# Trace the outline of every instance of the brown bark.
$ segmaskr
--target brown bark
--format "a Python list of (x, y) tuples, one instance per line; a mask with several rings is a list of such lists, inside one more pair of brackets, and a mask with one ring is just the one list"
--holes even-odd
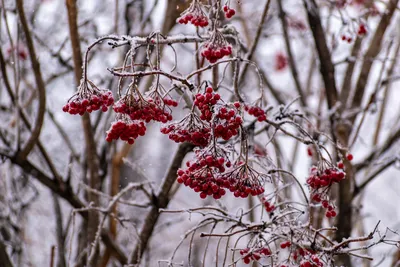
[(13, 267), (13, 264), (12, 264), (10, 259), (8, 255), (6, 250), (6, 246), (0, 240), (0, 262), (2, 267)]
[[(118, 194), (119, 190), (121, 171), (121, 167), (123, 162), (123, 158), (125, 158), (129, 153), (132, 147), (132, 146), (128, 144), (124, 144), (120, 152), (115, 153), (112, 160), (111, 180), (110, 195), (114, 196)], [(117, 220), (110, 217), (109, 222), (109, 228), (111, 239), (115, 240), (117, 236)], [(102, 260), (101, 266), (106, 267), (111, 255), (112, 250), (109, 246), (105, 251)], [(112, 207), (111, 213), (117, 214), (117, 204)]]
[[(98, 172), (99, 170), (99, 162), (93, 130), (91, 124), (89, 115), (86, 112), (82, 117), (82, 121), (84, 132), (86, 147), (86, 156), (89, 174), (89, 186), (94, 189), (100, 189), (101, 183)], [(66, 0), (68, 15), (69, 30), (73, 55), (74, 67), (74, 71), (76, 83), (78, 86), (82, 75), (82, 67), (83, 63), (81, 51), (79, 35), (77, 23), (77, 13), (76, 0)], [(99, 221), (99, 217), (97, 211), (90, 211), (89, 214), (88, 223), (87, 244), (90, 245), (94, 239)], [(88, 201), (93, 202), (95, 206), (99, 206), (99, 200), (96, 194), (89, 192), (88, 195)], [(93, 266), (97, 266), (95, 262)]]
[(16, 3), (17, 8), (21, 24), (26, 40), (27, 46), (29, 53), (31, 61), (32, 69), (34, 74), (38, 95), (39, 104), (38, 107), (38, 113), (34, 125), (32, 129), (31, 134), (27, 142), (23, 148), (18, 152), (20, 159), (26, 159), (38, 141), (40, 136), (44, 120), (46, 101), (45, 85), (42, 77), (40, 68), (40, 64), (37, 58), (34, 46), (33, 41), (28, 24), (26, 18), (23, 6), (23, 0), (17, 0)]

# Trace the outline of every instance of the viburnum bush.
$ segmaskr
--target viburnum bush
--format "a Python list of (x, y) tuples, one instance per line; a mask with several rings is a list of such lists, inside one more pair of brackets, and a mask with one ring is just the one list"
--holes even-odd
[[(146, 125), (152, 121), (162, 123), (161, 132), (177, 143), (190, 143), (194, 148), (194, 155), (176, 174), (176, 182), (191, 189), (203, 199), (210, 197), (216, 200), (223, 198), (230, 192), (237, 198), (258, 197), (261, 206), (269, 216), (255, 223), (245, 221), (242, 214), (232, 214), (219, 207), (204, 207), (191, 210), (191, 214), (198, 212), (206, 216), (190, 233), (211, 223), (215, 225), (224, 220), (229, 226), (222, 232), (201, 233), (201, 235), (218, 239), (229, 238), (236, 240), (235, 245), (227, 245), (226, 253), (231, 250), (231, 264), (257, 262), (265, 266), (299, 266), (304, 267), (321, 266), (332, 266), (336, 255), (349, 254), (365, 247), (349, 248), (349, 243), (368, 241), (375, 232), (366, 237), (350, 238), (338, 243), (331, 241), (330, 232), (336, 231), (334, 227), (315, 228), (311, 220), (315, 210), (325, 210), (326, 223), (332, 226), (332, 218), (337, 217), (336, 202), (332, 189), (348, 178), (347, 169), (353, 157), (344, 146), (329, 137), (324, 144), (311, 135), (315, 128), (305, 115), (289, 106), (267, 107), (264, 93), (251, 103), (250, 96), (240, 84), (240, 70), (249, 66), (254, 67), (259, 76), (258, 66), (242, 57), (240, 37), (235, 31), (229, 31), (221, 27), (222, 19), (219, 14), (224, 13), (226, 18), (231, 18), (237, 12), (228, 4), (205, 5), (202, 1), (194, 0), (176, 21), (181, 24), (191, 24), (196, 27), (197, 35), (187, 37), (163, 36), (157, 31), (145, 38), (135, 37), (104, 37), (95, 42), (91, 47), (107, 39), (113, 47), (130, 46), (124, 65), (109, 69), (113, 75), (120, 78), (120, 85), (124, 79), (132, 79), (125, 91), (118, 88), (118, 100), (114, 103), (110, 91), (100, 90), (84, 75), (78, 91), (62, 109), (68, 113), (82, 115), (99, 109), (106, 113), (111, 104), (117, 116), (105, 138), (109, 142), (120, 139), (131, 144), (140, 136), (145, 135)], [(289, 170), (281, 169), (271, 162), (268, 155), (261, 156), (255, 153), (252, 147), (256, 138), (256, 130), (272, 128), (299, 142), (309, 146), (308, 151), (309, 157), (315, 155), (315, 165), (310, 168), (309, 175), (304, 186)], [(196, 43), (198, 60), (196, 70), (186, 76), (165, 70), (160, 61), (160, 55), (163, 45), (171, 46), (175, 43)], [(233, 94), (223, 94), (224, 79), (215, 84), (201, 78), (203, 73), (224, 65), (233, 68)], [(347, 24), (342, 30), (341, 39), (350, 43), (357, 35), (361, 38), (369, 34), (365, 22), (361, 20), (355, 24), (359, 29), (352, 33), (353, 26)], [(302, 195), (299, 200), (282, 198), (281, 190), (291, 184), (299, 189)], [(134, 61), (132, 57), (142, 46), (148, 51), (155, 50), (156, 58), (149, 56), (145, 64)], [(287, 56), (280, 52), (275, 57), (275, 71), (284, 71), (289, 65)], [(139, 78), (148, 76), (153, 77), (153, 85), (145, 92), (140, 92), (137, 83)], [(178, 102), (188, 107), (182, 119), (173, 117), (173, 108), (178, 108)], [(160, 76), (169, 79), (172, 85), (171, 90), (165, 90), (160, 81)], [(345, 9), (347, 1), (337, 1), (336, 8)], [(337, 156), (333, 157), (327, 146), (332, 147)], [(266, 190), (266, 184), (273, 184), (274, 190)], [(286, 128), (293, 127), (298, 133), (294, 134)], [(174, 266), (174, 255), (167, 263)], [(261, 77), (259, 90), (264, 91)], [(282, 177), (287, 177), (292, 183), (285, 182)], [(185, 99), (176, 93), (188, 95)], [(310, 16), (315, 16), (309, 7)], [(295, 22), (291, 18), (290, 26)], [(269, 142), (273, 142), (274, 134)], [(296, 20), (296, 25), (302, 24)]]
[[(30, 4), (17, 0), (10, 6), (2, 1), (0, 34), (5, 33), (7, 43), (0, 45), (0, 72), (7, 97), (0, 93), (0, 112), (8, 115), (0, 129), (0, 154), (5, 182), (0, 181), (0, 205), (5, 211), (0, 213), (0, 266), (12, 267), (11, 262), (34, 265), (25, 258), (42, 253), (29, 253), (22, 260), (18, 256), (24, 247), (20, 215), (31, 201), (25, 177), (33, 177), (52, 192), (57, 245), (51, 244), (50, 264), (60, 266), (249, 266), (294, 267), (367, 266), (380, 261), (374, 246), (384, 243), (389, 247), (384, 254), (392, 253), (393, 267), (400, 263), (399, 240), (396, 229), (386, 228), (372, 212), (371, 202), (384, 212), (397, 201), (388, 200), (384, 191), (396, 186), (395, 179), (381, 181), (380, 185), (371, 184), (382, 173), (400, 162), (398, 144), (400, 137), (396, 97), (391, 97), (391, 87), (399, 78), (398, 61), (400, 50), (398, 27), (400, 0), (265, 0), (261, 1), (219, 0), (118, 1), (112, 6), (106, 1), (93, 2), (99, 8), (88, 12), (74, 0), (66, 0), (67, 24), (60, 15), (64, 32), (48, 28), (52, 38), (34, 30), (41, 27), (35, 13), (26, 15), (24, 11)], [(77, 90), (52, 91), (60, 80), (75, 79)], [(166, 5), (166, 15), (161, 30), (156, 30), (160, 1)], [(53, 1), (33, 1), (32, 7)], [(134, 161), (144, 154), (149, 156), (143, 160)], [(38, 223), (27, 220), (29, 228)], [(88, 47), (82, 56), (81, 45)], [(153, 170), (156, 177), (146, 177)], [(69, 218), (62, 213), (69, 208)], [(103, 21), (114, 21), (112, 27)]]

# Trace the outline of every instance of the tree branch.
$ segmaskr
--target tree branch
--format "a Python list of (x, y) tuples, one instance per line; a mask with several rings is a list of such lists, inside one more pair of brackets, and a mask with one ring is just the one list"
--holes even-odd
[(18, 154), (21, 159), (25, 159), (29, 154), (37, 142), (38, 142), (41, 131), (43, 124), (46, 104), (45, 85), (42, 77), (40, 68), (40, 64), (37, 58), (33, 42), (28, 25), (23, 7), (23, 0), (17, 0), (16, 5), (18, 12), (22, 28), (25, 35), (28, 49), (30, 56), (33, 71), (35, 79), (38, 92), (38, 98), (39, 102), (38, 109), (38, 113), (36, 118), (35, 125), (31, 131), (31, 135), (28, 140), (24, 147)]

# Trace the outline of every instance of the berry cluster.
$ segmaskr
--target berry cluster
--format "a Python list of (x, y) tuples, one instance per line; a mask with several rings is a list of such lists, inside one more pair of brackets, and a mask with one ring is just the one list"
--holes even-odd
[(271, 204), (264, 196), (261, 200), (265, 207), (267, 212), (270, 213), (274, 211), (276, 207), (272, 204)]
[(152, 95), (148, 95), (146, 99), (136, 90), (134, 90), (129, 92), (124, 96), (117, 102), (115, 104), (113, 108), (115, 112), (128, 115), (132, 120), (140, 120), (144, 121), (148, 123), (152, 120), (157, 121), (164, 123), (172, 120), (172, 116), (170, 110), (165, 107), (168, 105), (177, 106), (177, 102), (171, 99), (163, 100), (156, 92)]
[(323, 263), (318, 260), (320, 259), (318, 258), (314, 258), (319, 261), (318, 262), (319, 263), (312, 261), (303, 261), (300, 265), (300, 267), (316, 267), (323, 266)]
[(328, 188), (334, 183), (338, 183), (345, 178), (345, 173), (338, 169), (343, 169), (343, 163), (338, 163), (338, 168), (328, 168), (323, 171), (319, 171), (314, 166), (311, 170), (311, 175), (307, 180), (307, 184), (312, 188), (311, 197), (312, 200), (317, 203), (322, 202), (322, 207), (328, 210), (325, 215), (328, 218), (335, 217), (337, 214), (335, 210), (334, 211), (334, 206), (329, 204), (328, 197), (326, 193)]
[(252, 260), (254, 261), (258, 261), (263, 256), (269, 256), (271, 255), (271, 251), (267, 248), (261, 248), (250, 251), (250, 248), (248, 248), (240, 250), (240, 255), (244, 256), (243, 257), (243, 261), (245, 264), (249, 264)]
[(113, 105), (114, 101), (113, 95), (112, 95), (111, 91), (107, 90), (99, 89), (93, 85), (91, 91), (85, 86), (81, 85), (78, 90), (79, 91), (69, 99), (67, 104), (63, 106), (62, 111), (70, 113), (68, 114), (74, 115), (78, 114), (82, 116), (86, 112), (90, 113), (97, 110), (101, 109), (101, 111), (106, 112), (109, 106)]
[(208, 19), (201, 7), (201, 4), (197, 1), (193, 1), (189, 8), (183, 12), (179, 18), (177, 20), (178, 23), (183, 24), (191, 23), (193, 25), (197, 27), (205, 27), (209, 25)]
[(168, 98), (164, 98), (163, 101), (165, 105), (173, 107), (177, 107), (178, 106), (178, 102), (172, 99)]
[(351, 43), (353, 41), (352, 37), (346, 35), (342, 35), (341, 40), (344, 41), (348, 41), (346, 42)]
[(335, 217), (337, 214), (332, 205), (330, 205), (328, 200), (324, 200), (322, 201), (322, 205), (326, 210), (327, 208), (327, 211), (325, 215), (328, 218)]
[(216, 199), (220, 198), (227, 192), (222, 188), (225, 187), (225, 181), (220, 177), (220, 173), (224, 173), (225, 169), (224, 165), (225, 161), (224, 157), (218, 157), (214, 155), (208, 153), (204, 153), (202, 150), (196, 151), (196, 160), (192, 162), (188, 161), (185, 165), (189, 168), (185, 170), (179, 169), (177, 173), (178, 175), (177, 182), (191, 188), (196, 192), (200, 192), (200, 197), (204, 199), (208, 196), (212, 196)]
[(225, 12), (225, 17), (229, 19), (229, 18), (233, 17), (236, 13), (236, 11), (235, 10), (230, 8), (229, 6), (225, 5), (223, 8), (224, 14)]
[(221, 137), (225, 140), (229, 140), (233, 136), (238, 135), (238, 130), (242, 124), (243, 120), (241, 116), (237, 114), (238, 111), (235, 106), (232, 108), (227, 105), (225, 105), (220, 108), (216, 114), (214, 124), (214, 137)]
[(221, 98), (219, 94), (218, 93), (214, 93), (212, 87), (207, 87), (204, 94), (199, 93), (195, 95), (194, 105), (198, 107), (201, 113), (200, 118), (202, 120), (210, 122), (212, 118), (213, 112), (213, 106), (215, 106), (220, 99)]
[[(327, 195), (325, 194), (321, 194), (315, 193), (317, 194), (312, 195), (312, 200), (315, 202), (319, 203), (321, 202), (323, 208), (327, 209), (327, 210), (326, 214), (325, 214), (327, 218), (334, 217), (337, 215), (336, 211), (334, 210), (334, 206), (330, 205), (329, 201), (327, 199)], [(324, 197), (324, 201), (323, 199)]]
[(291, 246), (291, 242), (289, 241), (285, 241), (287, 242), (283, 242), (280, 244), (280, 248), (282, 249), (289, 248)]
[(318, 171), (318, 169), (314, 167), (311, 170), (311, 174), (307, 180), (307, 184), (313, 189), (316, 190), (327, 187), (333, 184), (334, 183), (338, 183), (345, 178), (345, 173), (335, 168), (330, 168), (326, 169), (323, 171)]
[(112, 142), (110, 141), (120, 139), (129, 143), (129, 144), (133, 144), (136, 138), (140, 136), (144, 136), (145, 135), (146, 129), (144, 122), (140, 121), (130, 121), (129, 119), (125, 118), (126, 119), (117, 120), (116, 122), (112, 123), (111, 127), (107, 132), (106, 142)]
[(249, 115), (251, 115), (257, 118), (258, 121), (261, 122), (266, 120), (266, 116), (264, 110), (257, 106), (245, 106), (245, 111), (247, 111)]
[(250, 195), (255, 196), (264, 193), (264, 188), (261, 183), (269, 177), (256, 171), (244, 162), (238, 162), (234, 169), (224, 174), (223, 176), (226, 181), (225, 186), (233, 193), (235, 197), (240, 197), (245, 198)]
[(228, 56), (232, 54), (232, 48), (227, 42), (222, 34), (222, 33), (217, 30), (216, 29), (210, 39), (204, 45), (201, 54), (204, 57), (211, 63), (214, 63), (225, 56)]
[(205, 125), (195, 113), (190, 113), (184, 118), (179, 122), (171, 124), (165, 127), (161, 128), (161, 132), (164, 134), (168, 134), (170, 139), (178, 143), (189, 142), (197, 146), (204, 147), (208, 145), (210, 137), (210, 132), (211, 132), (210, 128)]
[(359, 26), (358, 31), (358, 35), (361, 36), (366, 35), (367, 33), (367, 29), (365, 25), (366, 24), (362, 24), (362, 22)]
[(304, 267), (322, 267), (323, 265), (323, 263), (317, 255), (315, 255), (315, 251), (313, 251), (309, 249), (298, 248), (293, 254), (293, 258), (296, 262), (298, 260), (300, 261), (299, 266)]
[(278, 71), (283, 71), (288, 65), (288, 59), (282, 52), (278, 52), (275, 56), (275, 70)]

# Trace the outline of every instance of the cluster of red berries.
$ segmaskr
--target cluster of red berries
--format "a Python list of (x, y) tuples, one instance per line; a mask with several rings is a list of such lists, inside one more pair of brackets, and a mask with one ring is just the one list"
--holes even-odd
[(271, 251), (267, 248), (261, 248), (251, 251), (250, 252), (250, 248), (248, 248), (240, 250), (240, 255), (244, 256), (243, 257), (243, 261), (245, 264), (249, 264), (252, 260), (255, 261), (256, 261), (260, 260), (262, 256), (269, 256), (271, 255)]
[(223, 8), (224, 14), (225, 12), (225, 17), (229, 19), (229, 18), (233, 17), (236, 13), (236, 11), (235, 10), (230, 8), (229, 6), (225, 5)]
[(172, 99), (168, 98), (164, 98), (163, 101), (165, 105), (173, 107), (177, 107), (178, 106), (178, 102)]
[(178, 23), (183, 24), (191, 23), (192, 25), (200, 27), (205, 27), (209, 25), (208, 19), (205, 15), (201, 13), (199, 14), (188, 13), (184, 15), (183, 15), (177, 19)]
[(177, 106), (177, 102), (173, 100), (168, 99), (166, 103), (159, 100), (153, 100), (153, 98), (148, 97), (146, 100), (139, 96), (131, 95), (126, 95), (116, 102), (113, 108), (115, 112), (123, 114), (127, 114), (133, 120), (140, 120), (144, 121), (148, 123), (152, 120), (157, 121), (164, 123), (172, 120), (172, 116), (169, 110), (164, 107), (168, 104), (172, 106)]
[(285, 241), (287, 242), (283, 242), (280, 244), (280, 248), (282, 249), (289, 248), (291, 246), (291, 242), (289, 241)]
[(265, 207), (267, 212), (270, 213), (274, 211), (276, 207), (268, 201), (267, 200), (264, 196), (261, 200)]
[(362, 22), (359, 26), (358, 31), (358, 35), (361, 36), (366, 35), (367, 33), (367, 29), (365, 25), (366, 24), (362, 24)]
[(344, 41), (348, 41), (346, 42), (351, 43), (353, 41), (352, 37), (350, 37), (346, 35), (342, 35), (341, 40)]
[(345, 174), (342, 170), (338, 170), (344, 168), (343, 163), (339, 162), (338, 164), (338, 168), (329, 168), (324, 170), (320, 172), (314, 166), (311, 170), (311, 176), (307, 179), (307, 183), (313, 190), (311, 198), (314, 202), (321, 203), (323, 208), (327, 209), (325, 216), (328, 218), (335, 217), (337, 214), (332, 205), (330, 205), (327, 199), (326, 191), (325, 189), (330, 186), (334, 183), (338, 183), (345, 178)]
[(228, 168), (232, 167), (231, 162), (225, 160), (225, 156), (221, 156), (221, 152), (215, 152), (216, 147), (212, 146), (195, 152), (196, 156), (196, 161), (187, 161), (186, 166), (189, 167), (185, 170), (181, 169), (178, 170), (178, 175), (177, 182), (190, 187), (196, 192), (200, 192), (200, 197), (205, 198), (209, 195), (217, 199), (221, 198), (225, 193), (225, 188), (226, 188), (233, 192), (235, 197), (240, 197), (245, 198), (250, 195), (255, 196), (264, 193), (264, 189), (261, 183), (266, 177), (266, 176), (257, 172), (245, 163), (241, 162), (235, 164), (235, 168), (231, 171), (225, 172), (225, 167)]
[(327, 218), (334, 217), (337, 215), (336, 211), (335, 211), (333, 206), (328, 203), (330, 202), (326, 199), (323, 200), (321, 199), (326, 197), (325, 193), (324, 195), (316, 193), (317, 194), (312, 195), (312, 200), (315, 202), (319, 203), (321, 202), (323, 208), (327, 209), (327, 210), (326, 214), (325, 214)]
[(247, 111), (249, 115), (251, 115), (257, 118), (258, 121), (261, 122), (266, 120), (266, 116), (264, 110), (261, 108), (257, 106), (245, 106), (245, 111)]
[(300, 262), (299, 266), (304, 267), (322, 267), (323, 265), (323, 263), (317, 255), (315, 255), (315, 251), (308, 249), (298, 248), (293, 254), (293, 258), (295, 261), (300, 260)]
[(190, 113), (182, 120), (180, 122), (171, 124), (165, 127), (161, 128), (161, 132), (164, 134), (168, 134), (170, 139), (178, 143), (189, 142), (197, 146), (204, 147), (208, 145), (211, 134), (210, 133), (211, 131), (209, 127), (206, 127), (197, 115), (193, 113)]
[(287, 56), (285, 56), (282, 52), (278, 52), (275, 56), (275, 70), (278, 71), (283, 71), (288, 65), (288, 60)]
[(221, 137), (225, 140), (229, 140), (232, 136), (236, 136), (238, 134), (238, 130), (242, 124), (243, 120), (241, 116), (237, 114), (238, 110), (237, 111), (236, 106), (233, 108), (231, 108), (227, 105), (221, 107), (216, 115), (214, 125), (214, 134), (216, 138)]
[(204, 45), (201, 55), (207, 59), (210, 63), (214, 63), (225, 56), (228, 56), (232, 54), (232, 47), (228, 44), (225, 42), (222, 44), (215, 43), (210, 41)]
[(233, 193), (235, 197), (239, 197), (244, 198), (248, 197), (249, 195), (256, 196), (264, 193), (264, 188), (261, 183), (262, 181), (266, 179), (266, 176), (258, 172), (253, 169), (248, 165), (242, 162), (238, 162), (233, 170), (226, 173), (223, 176), (226, 181), (225, 186)]
[(213, 113), (213, 106), (217, 104), (221, 97), (218, 93), (214, 93), (212, 87), (207, 87), (204, 94), (199, 93), (195, 95), (194, 105), (198, 107), (201, 113), (200, 118), (202, 120), (207, 121), (211, 121)]
[(344, 179), (345, 177), (345, 173), (335, 168), (331, 168), (325, 169), (326, 170), (320, 172), (315, 166), (311, 170), (311, 174), (307, 180), (307, 183), (312, 189), (317, 190), (331, 185), (334, 183), (338, 183)]
[(129, 144), (133, 144), (135, 139), (139, 137), (140, 136), (144, 136), (146, 131), (146, 128), (144, 122), (140, 121), (118, 120), (116, 122), (112, 123), (111, 127), (107, 132), (106, 142), (112, 142), (110, 141), (120, 139), (129, 143)]
[(86, 112), (90, 113), (97, 110), (101, 109), (104, 113), (107, 111), (109, 106), (110, 106), (114, 103), (114, 99), (111, 91), (107, 90), (98, 90), (89, 94), (88, 90), (86, 95), (82, 92), (78, 92), (69, 100), (67, 104), (62, 107), (63, 111), (75, 116), (77, 114), (82, 115)]
[(311, 261), (304, 261), (298, 266), (301, 267), (322, 267), (323, 265), (323, 263), (318, 259), (320, 258), (314, 258), (318, 260), (318, 263)]
[(183, 24), (191, 23), (193, 25), (197, 27), (205, 27), (209, 25), (209, 23), (207, 17), (203, 11), (201, 7), (201, 4), (197, 1), (193, 1), (189, 8), (183, 12), (179, 18), (177, 20), (178, 23)]
[(322, 206), (326, 209), (328, 210), (326, 211), (325, 215), (327, 218), (336, 217), (337, 214), (336, 211), (335, 211), (333, 206), (329, 204), (330, 203), (326, 200), (323, 200), (322, 202)]
[(220, 198), (227, 192), (222, 188), (225, 187), (225, 181), (220, 177), (219, 173), (223, 173), (225, 170), (224, 164), (226, 160), (222, 157), (217, 157), (211, 154), (205, 154), (201, 153), (201, 150), (198, 150), (196, 154), (197, 161), (192, 162), (188, 161), (185, 165), (189, 168), (185, 170), (179, 169), (177, 173), (178, 175), (177, 182), (186, 186), (188, 186), (196, 192), (200, 192), (200, 197), (204, 199), (208, 196), (212, 196), (216, 199)]

